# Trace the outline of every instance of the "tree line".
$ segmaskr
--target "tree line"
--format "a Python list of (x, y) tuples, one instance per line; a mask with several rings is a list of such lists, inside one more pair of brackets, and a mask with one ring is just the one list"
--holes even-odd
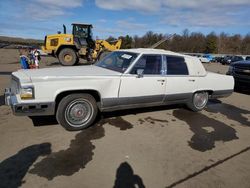
[[(157, 47), (157, 48), (169, 50), (178, 52), (197, 53), (204, 53), (227, 54), (246, 54), (250, 55), (250, 33), (244, 36), (238, 34), (230, 35), (223, 32), (218, 35), (213, 32), (206, 35), (200, 32), (189, 32), (189, 30), (185, 29), (182, 34), (175, 34), (171, 37), (167, 34), (162, 34), (156, 33), (149, 31), (142, 36), (136, 36), (138, 35), (132, 36), (127, 35), (125, 36), (120, 36), (123, 42), (121, 48), (125, 49), (132, 48), (146, 48), (151, 46), (159, 41), (164, 38), (169, 38), (168, 40)], [(114, 42), (115, 38), (111, 36), (106, 40)]]

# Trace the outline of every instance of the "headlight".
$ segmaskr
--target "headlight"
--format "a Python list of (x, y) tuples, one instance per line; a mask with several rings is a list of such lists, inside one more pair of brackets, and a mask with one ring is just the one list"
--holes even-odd
[(34, 88), (32, 87), (24, 87), (20, 89), (20, 96), (22, 100), (34, 99)]
[(66, 37), (63, 39), (67, 42), (71, 42), (71, 38), (70, 37)]

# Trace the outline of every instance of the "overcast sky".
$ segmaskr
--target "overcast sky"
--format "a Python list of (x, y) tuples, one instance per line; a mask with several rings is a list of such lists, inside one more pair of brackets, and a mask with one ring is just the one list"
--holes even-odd
[(122, 35), (142, 35), (149, 30), (159, 33), (181, 33), (186, 28), (192, 31), (206, 34), (212, 31), (219, 33), (223, 31), (229, 34), (240, 34), (244, 35), (250, 32), (250, 0), (157, 0), (67, 0), (0, 0), (0, 35), (24, 37), (25, 38), (32, 38), (43, 39), (46, 34), (52, 34), (62, 30), (62, 24), (65, 24), (70, 32), (71, 22), (92, 23), (94, 27), (94, 36), (101, 38), (105, 38), (111, 35), (116, 37)]

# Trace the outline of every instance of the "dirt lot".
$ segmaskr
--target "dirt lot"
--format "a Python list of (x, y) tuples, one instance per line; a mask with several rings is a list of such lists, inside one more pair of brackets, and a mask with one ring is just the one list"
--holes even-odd
[[(80, 132), (67, 132), (52, 118), (37, 119), (33, 120), (27, 117), (19, 117), (13, 116), (9, 107), (3, 105), (3, 89), (9, 85), (9, 73), (19, 68), (17, 50), (2, 50), (0, 52), (0, 187), (75, 187), (87, 188), (114, 187), (148, 187), (152, 188), (175, 187), (214, 187), (239, 187), (248, 188), (250, 183), (250, 95), (236, 92), (228, 98), (210, 101), (206, 109), (199, 113), (193, 113), (179, 106), (173, 106), (125, 111), (103, 114), (103, 116), (95, 126)], [(228, 67), (216, 64), (210, 64), (205, 67), (213, 72), (225, 73)], [(49, 67), (58, 66), (57, 60), (52, 58), (43, 58), (41, 67)]]

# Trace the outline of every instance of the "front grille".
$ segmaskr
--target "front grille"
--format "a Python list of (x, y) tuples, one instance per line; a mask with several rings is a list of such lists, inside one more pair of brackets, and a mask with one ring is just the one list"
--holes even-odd
[(14, 95), (19, 93), (20, 87), (20, 83), (18, 78), (13, 75), (12, 74), (11, 83), (11, 94), (15, 94)]

